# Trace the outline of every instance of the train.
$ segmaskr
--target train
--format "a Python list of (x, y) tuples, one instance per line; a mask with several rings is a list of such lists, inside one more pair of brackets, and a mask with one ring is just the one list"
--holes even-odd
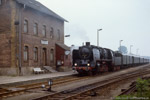
[(146, 58), (133, 55), (125, 55), (117, 51), (113, 51), (113, 50), (107, 48), (103, 48), (98, 46), (90, 45), (90, 42), (86, 42), (86, 45), (81, 46), (77, 49), (73, 49), (72, 52), (72, 66), (73, 70), (76, 70), (80, 75), (83, 74), (89, 74), (91, 75), (99, 73), (115, 71), (126, 68), (140, 65), (144, 64), (148, 64), (150, 59)]

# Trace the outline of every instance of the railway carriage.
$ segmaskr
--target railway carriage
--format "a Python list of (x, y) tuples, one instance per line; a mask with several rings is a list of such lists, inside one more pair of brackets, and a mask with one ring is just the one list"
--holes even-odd
[(123, 67), (124, 69), (127, 65), (127, 55), (123, 55), (122, 58), (122, 63), (123, 61), (122, 65), (125, 67)]
[(130, 63), (130, 56), (128, 55), (126, 55), (127, 61), (127, 67), (129, 67)]
[(129, 66), (133, 66), (133, 62), (134, 60), (133, 56), (130, 55), (129, 57), (130, 61), (129, 62)]
[(144, 58), (144, 64), (145, 64), (149, 63), (149, 59)]
[(144, 58), (142, 56), (140, 59), (140, 64), (143, 64), (144, 62)]
[(123, 68), (122, 63), (122, 54), (118, 52), (115, 52), (114, 54), (113, 61), (115, 68), (116, 66), (118, 71), (120, 68)]
[(140, 63), (140, 57), (135, 56), (134, 59), (134, 65), (139, 65)]

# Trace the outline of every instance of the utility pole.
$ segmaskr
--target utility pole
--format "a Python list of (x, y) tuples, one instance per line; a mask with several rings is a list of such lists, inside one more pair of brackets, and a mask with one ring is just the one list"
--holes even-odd
[(121, 42), (124, 40), (120, 40), (119, 42), (120, 44), (120, 48), (119, 50), (122, 54), (121, 46)]
[(131, 47), (132, 49), (133, 45), (130, 45), (130, 54), (132, 54), (131, 51)]

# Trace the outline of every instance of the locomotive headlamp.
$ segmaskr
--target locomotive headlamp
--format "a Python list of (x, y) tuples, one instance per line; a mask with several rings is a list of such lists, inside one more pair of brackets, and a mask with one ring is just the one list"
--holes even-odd
[(100, 63), (97, 63), (97, 66), (100, 66)]
[(104, 65), (106, 62), (103, 62)]
[(74, 66), (77, 66), (77, 63), (75, 63)]
[(89, 62), (87, 65), (88, 66), (90, 66)]
[(63, 65), (64, 63), (62, 60), (61, 64)]

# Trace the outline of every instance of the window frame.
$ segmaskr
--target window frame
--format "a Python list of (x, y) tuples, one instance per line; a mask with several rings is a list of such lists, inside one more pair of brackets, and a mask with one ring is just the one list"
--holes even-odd
[(58, 28), (57, 33), (58, 36), (57, 39), (59, 42), (61, 37), (60, 34), (60, 30)]
[(67, 55), (65, 55), (65, 59), (68, 60), (69, 56)]
[[(29, 60), (29, 47), (28, 46), (24, 46), (24, 50), (23, 55), (24, 57), (23, 58), (24, 62), (28, 62)], [(27, 48), (26, 49), (26, 47), (27, 47)]]
[(54, 39), (54, 28), (52, 26), (50, 29), (50, 38), (53, 39)]
[[(25, 19), (24, 22), (23, 29), (24, 33), (28, 33), (28, 24), (29, 24), (27, 19)], [(26, 22), (26, 23), (25, 24), (25, 22)], [(26, 29), (25, 30), (25, 28), (26, 28)]]
[(42, 29), (42, 33), (43, 37), (46, 37), (46, 25), (43, 25)]
[(33, 53), (33, 58), (35, 62), (38, 62), (38, 47), (34, 47), (33, 49), (34, 55)]
[(34, 35), (36, 35), (37, 37), (38, 33), (38, 24), (36, 23), (34, 23), (33, 32), (34, 30)]

